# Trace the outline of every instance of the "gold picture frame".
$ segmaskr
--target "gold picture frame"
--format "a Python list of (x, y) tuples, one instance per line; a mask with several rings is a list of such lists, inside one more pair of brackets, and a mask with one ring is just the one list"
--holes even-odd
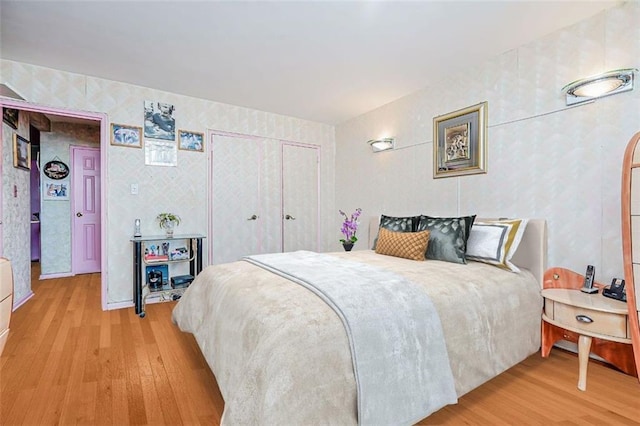
[(142, 148), (142, 128), (138, 126), (134, 126), (111, 123), (111, 145), (138, 148)]
[(180, 129), (178, 132), (178, 137), (179, 141), (178, 145), (178, 149), (183, 150), (189, 151), (204, 152), (204, 133), (185, 130)]
[(434, 149), (433, 154), (433, 177), (438, 178), (487, 173), (487, 154), (486, 143), (488, 102), (487, 101), (433, 118), (434, 135), (433, 144)]
[(14, 167), (26, 170), (31, 170), (31, 150), (30, 141), (14, 133), (13, 138), (13, 163)]
[(3, 121), (9, 125), (11, 127), (16, 130), (18, 129), (19, 117), (19, 110), (17, 109), (3, 107)]

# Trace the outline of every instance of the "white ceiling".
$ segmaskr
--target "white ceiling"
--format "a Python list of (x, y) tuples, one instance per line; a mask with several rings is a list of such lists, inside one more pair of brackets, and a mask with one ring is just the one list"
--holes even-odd
[(159, 89), (181, 94), (332, 124), (340, 123), (434, 83), (447, 74), (497, 55), (593, 15), (618, 3), (611, 1), (512, 1), (336, 2), (144, 1), (0, 1), (0, 57), (7, 59)]

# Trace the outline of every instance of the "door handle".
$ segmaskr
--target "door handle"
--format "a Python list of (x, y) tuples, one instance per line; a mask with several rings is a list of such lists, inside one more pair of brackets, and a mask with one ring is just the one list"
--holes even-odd
[(257, 220), (257, 218), (260, 217), (254, 214), (252, 216), (247, 219), (248, 220)]
[(76, 215), (77, 217), (81, 217), (84, 215), (80, 212), (77, 212)]
[(285, 216), (285, 220), (296, 220), (296, 218), (288, 214), (286, 215)]

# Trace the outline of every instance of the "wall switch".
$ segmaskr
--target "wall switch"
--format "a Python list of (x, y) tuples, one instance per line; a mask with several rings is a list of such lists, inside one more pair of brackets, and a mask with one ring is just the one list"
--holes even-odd
[(134, 195), (138, 195), (138, 184), (136, 183), (134, 183), (130, 185), (131, 194)]

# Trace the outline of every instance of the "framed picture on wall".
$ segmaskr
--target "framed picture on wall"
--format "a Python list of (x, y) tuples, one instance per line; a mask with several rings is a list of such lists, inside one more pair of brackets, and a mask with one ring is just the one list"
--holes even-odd
[(141, 138), (142, 131), (141, 127), (118, 124), (111, 124), (111, 145), (131, 147), (138, 148), (142, 148), (142, 136)]
[(181, 150), (193, 151), (204, 152), (204, 133), (194, 132), (183, 130), (179, 130), (179, 143), (178, 148)]
[(69, 179), (60, 180), (56, 181), (45, 179), (42, 183), (42, 200), (69, 200)]
[(434, 136), (433, 143), (434, 150), (433, 155), (434, 162), (433, 169), (433, 177), (437, 178), (487, 173), (487, 165), (486, 133), (487, 125), (487, 102), (478, 104), (437, 117), (433, 119)]
[(3, 121), (6, 123), (11, 127), (16, 130), (17, 130), (18, 127), (19, 111), (18, 109), (8, 108), (3, 108)]
[(42, 169), (43, 174), (48, 178), (55, 180), (60, 180), (66, 178), (69, 174), (69, 167), (63, 162), (57, 158), (46, 163)]
[(26, 170), (31, 170), (31, 149), (30, 142), (24, 138), (14, 133), (13, 138), (13, 163), (14, 167)]
[(171, 104), (160, 102), (144, 101), (144, 134), (145, 138), (151, 138), (165, 140), (175, 141), (175, 120), (174, 115), (175, 107)]

